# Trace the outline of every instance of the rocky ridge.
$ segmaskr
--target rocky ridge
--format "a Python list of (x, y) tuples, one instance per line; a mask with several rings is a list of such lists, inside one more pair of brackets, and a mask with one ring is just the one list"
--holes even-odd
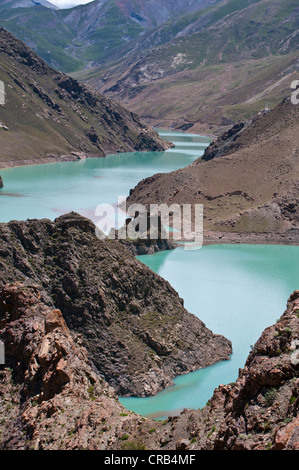
[(223, 337), (213, 333), (197, 318), (184, 309), (183, 302), (169, 284), (137, 260), (125, 245), (116, 240), (99, 240), (95, 234), (95, 225), (89, 220), (73, 213), (59, 217), (53, 223), (49, 220), (19, 222), (15, 221), (0, 225), (0, 285), (16, 281), (33, 282), (39, 285), (46, 304), (59, 309), (71, 330), (82, 335), (83, 342), (99, 374), (121, 395), (150, 396), (172, 384), (172, 377), (228, 359), (231, 353), (231, 343)]
[(79, 336), (71, 334), (59, 310), (45, 304), (41, 299), (40, 286), (18, 283), (10, 286), (6, 285), (1, 289), (0, 300), (0, 325), (1, 335), (6, 345), (6, 368), (0, 367), (0, 380), (1, 384), (0, 397), (1, 406), (0, 437), (0, 450), (72, 450), (121, 448), (122, 437), (134, 428), (138, 429), (141, 419), (128, 411), (119, 403), (113, 389), (101, 379), (90, 362), (86, 351)]

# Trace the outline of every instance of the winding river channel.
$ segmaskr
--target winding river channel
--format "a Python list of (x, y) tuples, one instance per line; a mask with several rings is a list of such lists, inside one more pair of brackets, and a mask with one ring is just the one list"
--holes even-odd
[[(211, 367), (176, 378), (174, 386), (151, 398), (120, 398), (121, 402), (129, 409), (146, 416), (161, 419), (187, 408), (200, 408), (204, 406), (218, 385), (233, 382), (237, 379), (239, 368), (243, 367), (250, 349), (265, 328), (274, 323), (284, 311), (288, 297), (298, 287), (299, 271), (299, 246), (239, 245), (210, 245), (196, 251), (189, 251), (182, 248), (138, 257), (141, 261), (170, 282), (184, 300), (186, 308), (201, 319), (215, 333), (224, 335), (232, 341), (233, 351), (231, 359), (217, 364)], [(160, 131), (161, 136), (176, 143), (176, 148), (161, 153), (145, 152), (110, 155), (103, 159), (90, 159), (78, 161), (19, 167), (0, 170), (5, 187), (0, 190), (0, 222), (7, 222), (14, 219), (21, 220), (29, 218), (48, 218), (52, 220), (66, 212), (75, 211), (94, 220), (96, 206), (104, 203), (115, 204), (119, 196), (127, 196), (130, 190), (142, 179), (157, 173), (173, 171), (188, 165), (201, 155), (210, 141), (207, 137), (181, 133)]]

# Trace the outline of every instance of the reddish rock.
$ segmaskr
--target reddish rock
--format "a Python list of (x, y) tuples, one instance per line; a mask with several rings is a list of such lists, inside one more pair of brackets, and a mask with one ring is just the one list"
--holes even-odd
[(274, 446), (275, 450), (286, 450), (290, 449), (295, 450), (299, 450), (299, 419), (297, 416), (293, 421), (283, 428), (278, 431), (275, 437), (275, 441)]

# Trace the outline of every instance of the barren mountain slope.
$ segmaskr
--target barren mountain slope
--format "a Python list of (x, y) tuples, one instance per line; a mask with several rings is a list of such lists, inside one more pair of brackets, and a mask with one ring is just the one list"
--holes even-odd
[(80, 78), (85, 80), (99, 90), (138, 113), (151, 124), (160, 127), (192, 128), (192, 132), (213, 132), (228, 125), (245, 119), (265, 108), (267, 101), (272, 108), (281, 101), (289, 92), (291, 82), (295, 79), (298, 71), (298, 42), (299, 10), (297, 0), (244, 0), (240, 1), (228, 0), (206, 9), (183, 15), (135, 40), (131, 47), (131, 51), (113, 64), (113, 60), (106, 64), (102, 63), (80, 74)]
[(248, 118), (265, 107), (267, 101), (273, 107), (287, 95), (291, 81), (296, 78), (298, 70), (298, 47), (299, 9), (297, 0), (170, 0), (142, 2), (138, 0), (102, 0), (64, 10), (55, 10), (38, 5), (31, 8), (14, 8), (19, 3), (0, 2), (0, 24), (15, 34), (55, 69), (70, 73), (138, 114), (150, 124), (160, 127), (192, 128), (193, 132), (207, 132), (214, 133), (228, 125)]
[(77, 159), (81, 152), (87, 156), (104, 156), (107, 152), (111, 153), (136, 150), (162, 150), (169, 147), (169, 144), (162, 140), (155, 131), (147, 126), (134, 114), (66, 75), (53, 70), (29, 48), (11, 34), (0, 28), (0, 80), (4, 83), (6, 95), (5, 105), (0, 107), (0, 166), (67, 159)]
[(68, 73), (91, 66), (94, 62), (97, 64), (109, 61), (113, 58), (121, 58), (131, 50), (131, 44), (135, 39), (142, 38), (145, 33), (170, 20), (188, 12), (199, 9), (203, 9), (211, 5), (224, 2), (224, 0), (149, 0), (145, 2), (138, 0), (97, 0), (84, 5), (79, 5), (73, 8), (57, 9), (46, 2), (34, 2), (30, 0), (20, 1), (0, 0), (0, 25), (4, 27), (33, 48), (35, 52), (54, 68)]

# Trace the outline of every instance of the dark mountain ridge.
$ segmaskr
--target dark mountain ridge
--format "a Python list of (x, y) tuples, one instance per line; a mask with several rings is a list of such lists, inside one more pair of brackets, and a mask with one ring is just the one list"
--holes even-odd
[(113, 153), (138, 150), (164, 150), (171, 145), (161, 139), (158, 133), (143, 123), (136, 115), (68, 76), (52, 69), (29, 48), (11, 34), (0, 27), (0, 79), (5, 85), (6, 98), (4, 106), (0, 106), (0, 143), (0, 163), (2, 167), (20, 164), (62, 160), (75, 160), (81, 157), (102, 157), (109, 153)]

